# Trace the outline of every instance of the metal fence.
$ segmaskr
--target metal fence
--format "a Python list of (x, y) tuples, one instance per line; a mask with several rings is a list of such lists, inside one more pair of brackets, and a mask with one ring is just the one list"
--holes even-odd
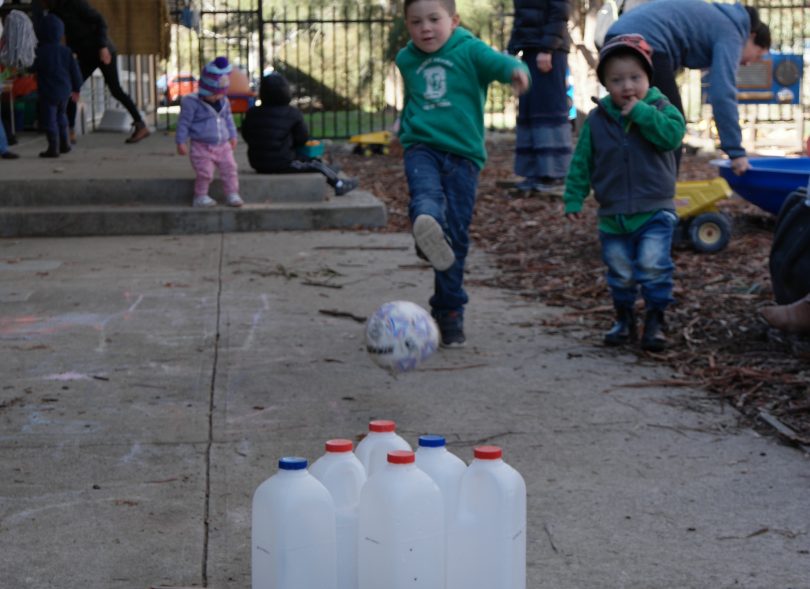
[[(393, 62), (397, 51), (408, 41), (403, 19), (380, 6), (319, 7), (295, 5), (261, 12), (261, 1), (242, 2), (240, 8), (228, 8), (229, 2), (207, 2), (208, 9), (201, 10), (190, 20), (186, 11), (178, 10), (172, 13), (172, 56), (163, 66), (163, 78), (169, 83), (178, 76), (189, 73), (197, 74), (206, 62), (223, 53), (246, 74), (253, 90), (257, 91), (261, 76), (271, 71), (282, 73), (291, 83), (294, 104), (304, 112), (312, 135), (316, 137), (344, 138), (356, 133), (388, 128), (393, 124), (402, 105), (401, 82)], [(492, 128), (514, 126), (514, 104), (509, 87), (494, 85), (489, 92), (486, 111), (488, 125)], [(500, 50), (505, 47), (512, 20), (501, 5), (484, 25), (471, 26), (474, 32)], [(165, 98), (158, 119), (161, 126), (171, 127), (176, 117), (176, 108)]]
[[(198, 74), (202, 64), (222, 53), (243, 70), (255, 90), (262, 75), (272, 70), (282, 73), (291, 81), (295, 104), (304, 112), (314, 137), (342, 138), (355, 133), (387, 128), (393, 123), (402, 104), (401, 83), (393, 63), (396, 53), (408, 40), (401, 16), (381, 6), (316, 7), (311, 5), (287, 4), (283, 9), (264, 8), (262, 0), (246, 0), (236, 3), (226, 0), (208, 0), (191, 20), (187, 11), (177, 10), (172, 15), (172, 58), (162, 65), (168, 78), (184, 73)], [(774, 50), (802, 55), (810, 63), (810, 17), (804, 0), (761, 0), (755, 3), (773, 32)], [(593, 50), (588, 50), (593, 18), (602, 0), (575, 0), (575, 10), (571, 20), (571, 33), (575, 41), (570, 60), (575, 87), (575, 104), (583, 111), (590, 109), (590, 97), (600, 91), (592, 69)], [(810, 106), (810, 85), (804, 77), (801, 105), (742, 105), (741, 116), (761, 130), (793, 123), (799, 136), (804, 134)], [(511, 28), (511, 1), (494, 5), (483, 18), (479, 15), (467, 21), (462, 14), (462, 24), (500, 51), (505, 48)], [(515, 104), (508, 86), (492, 85), (487, 99), (486, 122), (490, 129), (513, 127)], [(683, 79), (684, 100), (690, 122), (704, 124), (710, 134), (710, 110), (701, 106), (700, 79), (698, 72), (686, 72)], [(170, 108), (161, 110), (160, 124), (171, 127), (175, 115)]]

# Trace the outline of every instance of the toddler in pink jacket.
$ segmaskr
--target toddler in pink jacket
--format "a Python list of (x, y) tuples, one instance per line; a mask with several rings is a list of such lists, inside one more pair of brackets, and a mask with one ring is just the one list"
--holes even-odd
[(237, 166), (233, 154), (237, 141), (237, 133), (226, 94), (229, 84), (229, 75), (232, 69), (226, 57), (218, 57), (202, 69), (197, 93), (185, 96), (181, 103), (181, 110), (176, 129), (177, 154), (183, 155), (190, 154), (191, 163), (196, 175), (194, 190), (193, 207), (210, 207), (218, 204), (208, 194), (215, 170), (219, 169), (226, 197), (226, 204), (233, 207), (241, 207), (244, 203), (240, 196)]

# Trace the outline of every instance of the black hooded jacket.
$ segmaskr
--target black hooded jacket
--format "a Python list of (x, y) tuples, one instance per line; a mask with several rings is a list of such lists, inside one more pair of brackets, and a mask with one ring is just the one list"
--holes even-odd
[(49, 14), (41, 20), (38, 32), (39, 43), (36, 49), (36, 58), (31, 70), (37, 74), (38, 91), (40, 99), (47, 103), (52, 104), (67, 100), (72, 92), (79, 92), (83, 81), (78, 65), (71, 50), (60, 42), (65, 32), (62, 21), (53, 14)]
[(241, 131), (248, 147), (248, 159), (251, 167), (260, 173), (278, 173), (288, 171), (291, 163), (296, 159), (296, 149), (304, 145), (310, 136), (301, 111), (290, 105), (291, 93), (287, 80), (281, 75), (274, 73), (262, 78), (260, 89), (261, 105), (249, 109), (242, 123)]
[(103, 16), (85, 0), (39, 0), (34, 2), (34, 10), (35, 22), (41, 18), (43, 8), (59, 17), (64, 22), (66, 41), (68, 46), (75, 52), (81, 54), (95, 52), (106, 46), (113, 53), (115, 48), (109, 38), (107, 24)]
[(508, 47), (509, 53), (516, 54), (521, 50), (550, 52), (555, 51), (568, 52), (570, 47), (570, 38), (567, 31), (567, 22), (572, 12), (572, 0), (514, 0), (514, 8), (515, 12), (512, 32)]

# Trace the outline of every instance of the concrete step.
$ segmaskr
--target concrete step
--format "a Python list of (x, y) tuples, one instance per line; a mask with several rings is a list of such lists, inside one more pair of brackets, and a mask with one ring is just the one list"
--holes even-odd
[(386, 210), (382, 202), (368, 192), (357, 190), (347, 195), (317, 202), (274, 202), (258, 204), (247, 204), (239, 209), (223, 206), (204, 209), (173, 205), (129, 204), (114, 206), (109, 204), (49, 206), (0, 206), (0, 237), (58, 237), (110, 235), (184, 234), (227, 232), (293, 230), (310, 230), (336, 228), (379, 227), (386, 224)]
[[(92, 133), (82, 137), (71, 153), (52, 160), (37, 157), (46, 143), (41, 135), (23, 133), (18, 136), (20, 143), (13, 148), (22, 157), (0, 164), (0, 237), (165, 234), (281, 230), (296, 230), (383, 226), (386, 222), (386, 207), (369, 192), (355, 191), (343, 197), (335, 197), (322, 174), (259, 175), (250, 167), (243, 141), (236, 147), (235, 156), (239, 168), (240, 194), (247, 204), (241, 210), (221, 206), (210, 209), (191, 208), (194, 174), (187, 157), (177, 156), (173, 134), (157, 132), (142, 142), (132, 145), (124, 143), (125, 133)], [(220, 182), (218, 178), (211, 186), (211, 197), (224, 201)]]
[[(138, 205), (182, 206), (191, 204), (194, 181), (188, 175), (174, 177), (64, 178), (56, 176), (42, 178), (34, 177), (23, 179), (8, 178), (0, 182), (0, 207), (89, 206), (115, 206)], [(264, 204), (275, 203), (312, 203), (323, 202), (333, 191), (321, 174), (295, 174), (261, 175), (253, 173), (241, 173), (240, 178), (240, 194), (246, 203)], [(220, 181), (216, 179), (211, 186), (210, 196), (221, 201), (224, 197)]]

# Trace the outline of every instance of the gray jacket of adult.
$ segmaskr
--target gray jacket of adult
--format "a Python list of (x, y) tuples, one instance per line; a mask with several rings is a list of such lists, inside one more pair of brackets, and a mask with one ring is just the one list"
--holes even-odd
[(558, 51), (568, 53), (570, 46), (570, 38), (567, 31), (567, 22), (572, 12), (572, 0), (514, 0), (514, 23), (509, 43), (507, 48), (509, 53), (516, 54), (521, 50), (549, 52)]

